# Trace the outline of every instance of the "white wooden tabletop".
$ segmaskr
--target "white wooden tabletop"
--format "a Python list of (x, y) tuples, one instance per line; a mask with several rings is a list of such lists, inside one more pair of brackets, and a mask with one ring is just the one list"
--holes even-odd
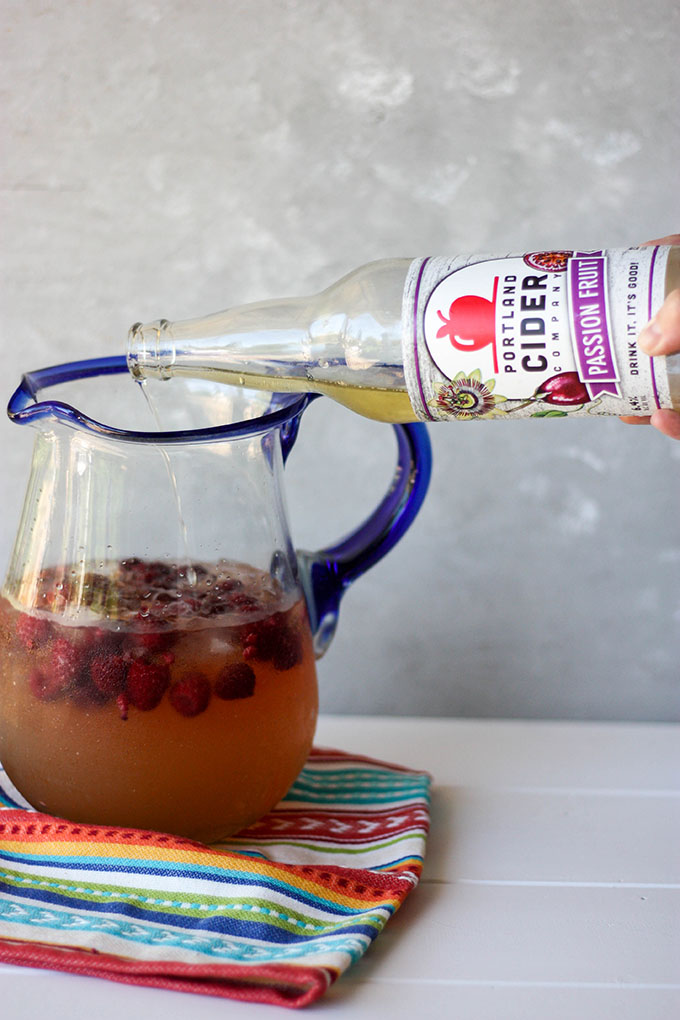
[[(316, 742), (429, 770), (433, 775), (432, 827), (422, 881), (360, 962), (345, 974), (319, 1003), (305, 1010), (306, 1017), (454, 1018), (466, 1020), (666, 1020), (680, 1016), (680, 726), (326, 716), (320, 719)], [(218, 1020), (271, 1020), (278, 1008), (120, 985), (96, 979), (0, 965), (0, 1012), (5, 1020), (30, 1020), (46, 1014), (52, 1020), (89, 1016), (102, 1020)]]

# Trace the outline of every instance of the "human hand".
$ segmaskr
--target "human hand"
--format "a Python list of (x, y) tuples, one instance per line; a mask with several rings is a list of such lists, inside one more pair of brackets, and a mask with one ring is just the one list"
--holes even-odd
[[(680, 287), (668, 294), (662, 306), (650, 322), (639, 334), (638, 343), (641, 350), (649, 356), (666, 355), (680, 353)], [(640, 417), (634, 416), (622, 416), (621, 420), (628, 424), (650, 424), (668, 437), (680, 440), (680, 412), (668, 409), (661, 409), (653, 412), (651, 416)], [(680, 245), (680, 233), (647, 242), (646, 245)]]

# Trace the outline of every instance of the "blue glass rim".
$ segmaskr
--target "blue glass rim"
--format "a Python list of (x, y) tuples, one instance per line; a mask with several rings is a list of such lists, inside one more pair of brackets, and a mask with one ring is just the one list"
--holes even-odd
[(270, 409), (256, 418), (197, 429), (169, 431), (139, 431), (122, 429), (102, 423), (60, 400), (38, 400), (37, 396), (41, 390), (57, 385), (98, 376), (128, 373), (127, 358), (122, 355), (66, 363), (48, 367), (24, 374), (19, 385), (8, 402), (7, 413), (10, 419), (17, 424), (38, 424), (42, 421), (51, 419), (95, 435), (132, 443), (186, 443), (254, 436), (282, 427), (300, 416), (306, 406), (319, 395), (311, 393), (271, 393)]

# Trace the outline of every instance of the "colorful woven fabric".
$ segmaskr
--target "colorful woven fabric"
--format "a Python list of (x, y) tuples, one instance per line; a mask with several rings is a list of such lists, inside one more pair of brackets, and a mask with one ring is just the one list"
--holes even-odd
[(290, 792), (273, 812), (225, 844), (208, 846), (184, 839), (145, 831), (74, 824), (30, 810), (0, 770), (0, 961), (63, 970), (120, 981), (289, 1006), (303, 1006), (315, 1000), (364, 952), (419, 879), (428, 827), (429, 776), (397, 766), (332, 750), (315, 749)]

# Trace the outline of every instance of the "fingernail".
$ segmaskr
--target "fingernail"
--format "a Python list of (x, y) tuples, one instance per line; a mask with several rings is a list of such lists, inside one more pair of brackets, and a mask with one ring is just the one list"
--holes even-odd
[(663, 335), (654, 317), (642, 330), (639, 335), (638, 340), (639, 346), (649, 355), (653, 356), (656, 350), (660, 347)]

